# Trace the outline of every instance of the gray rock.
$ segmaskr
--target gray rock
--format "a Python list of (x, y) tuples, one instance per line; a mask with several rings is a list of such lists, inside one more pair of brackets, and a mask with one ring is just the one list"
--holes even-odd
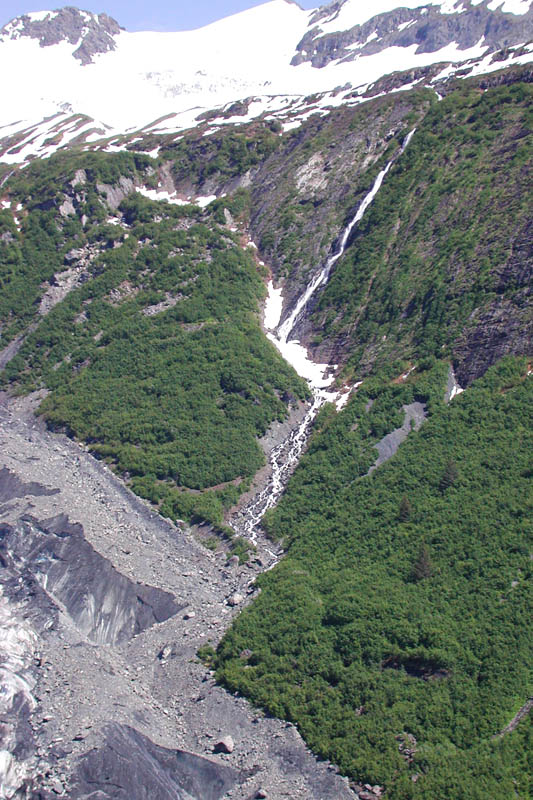
[(130, 727), (118, 724), (111, 724), (104, 727), (102, 744), (85, 754), (81, 760), (73, 782), (74, 786), (69, 796), (74, 800), (87, 800), (96, 796), (112, 800), (144, 800), (150, 798), (161, 800), (218, 800), (243, 779), (243, 775), (231, 767), (181, 750), (173, 750), (157, 746), (149, 739)]
[[(80, 42), (79, 46), (72, 55), (84, 65), (92, 63), (93, 56), (99, 53), (104, 53), (117, 48), (113, 37), (121, 32), (121, 28), (116, 21), (104, 13), (98, 15), (90, 13), (90, 19), (76, 8), (72, 7), (65, 7), (40, 20), (32, 20), (28, 15), (24, 15), (16, 20), (19, 24), (16, 31), (16, 35), (37, 39), (42, 47), (55, 45), (61, 42), (67, 42), (73, 45)], [(0, 30), (0, 35), (10, 36), (10, 23)]]
[(228, 604), (233, 607), (240, 605), (243, 601), (244, 599), (243, 595), (237, 592), (233, 593), (228, 599)]
[(127, 640), (154, 624), (165, 620), (177, 613), (180, 607), (172, 595), (154, 587), (134, 583), (119, 572), (86, 541), (81, 524), (69, 524), (67, 515), (60, 515), (42, 523), (30, 517), (23, 518), (15, 526), (5, 525), (0, 526), (2, 557), (17, 571), (21, 572), (26, 583), (46, 587), (46, 596), (57, 608), (66, 612), (78, 630), (97, 644), (114, 644)]
[(484, 5), (474, 4), (466, 0), (461, 4), (461, 8), (451, 13), (443, 13), (440, 8), (424, 5), (417, 9), (399, 7), (388, 12), (377, 14), (361, 25), (356, 25), (350, 29), (323, 34), (320, 29), (321, 21), (339, 11), (348, 0), (339, 0), (317, 10), (312, 18), (307, 32), (297, 46), (297, 52), (291, 62), (294, 66), (309, 61), (316, 68), (324, 67), (335, 61), (352, 61), (358, 58), (379, 53), (391, 47), (405, 48), (415, 46), (417, 53), (433, 53), (455, 40), (461, 50), (465, 50), (473, 46), (482, 38), (490, 53), (526, 41), (532, 37), (531, 15), (510, 15), (498, 9), (492, 11)]
[(233, 738), (228, 735), (222, 738), (214, 744), (213, 751), (216, 753), (220, 753), (231, 754), (234, 750), (235, 746)]

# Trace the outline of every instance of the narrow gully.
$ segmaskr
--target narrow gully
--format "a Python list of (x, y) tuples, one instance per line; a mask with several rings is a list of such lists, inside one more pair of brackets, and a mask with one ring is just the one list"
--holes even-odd
[(347, 402), (350, 392), (342, 394), (329, 388), (334, 380), (335, 365), (314, 363), (309, 357), (306, 348), (296, 339), (289, 339), (297, 323), (305, 312), (313, 296), (321, 286), (326, 284), (336, 263), (344, 254), (354, 228), (360, 222), (381, 188), (385, 178), (394, 163), (406, 150), (417, 128), (407, 135), (398, 153), (378, 174), (372, 187), (359, 205), (355, 214), (343, 232), (338, 248), (327, 260), (322, 270), (312, 279), (287, 318), (280, 323), (283, 301), (281, 288), (276, 290), (272, 281), (268, 284), (269, 293), (265, 308), (265, 325), (268, 337), (301, 377), (308, 381), (313, 395), (313, 400), (304, 418), (282, 443), (275, 447), (270, 455), (271, 476), (266, 486), (245, 505), (233, 525), (237, 533), (256, 543), (259, 535), (261, 519), (268, 510), (276, 505), (291, 475), (305, 450), (315, 417), (323, 404), (328, 401), (336, 403), (339, 410)]

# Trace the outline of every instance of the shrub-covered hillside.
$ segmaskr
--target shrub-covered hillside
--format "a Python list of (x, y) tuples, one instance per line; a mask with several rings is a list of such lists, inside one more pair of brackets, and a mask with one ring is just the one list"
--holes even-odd
[[(533, 391), (525, 359), (504, 361), (446, 407), (441, 367), (414, 374), (403, 384), (369, 381), (340, 415), (323, 414), (311, 444), (277, 509), (269, 513), (267, 527), (272, 536), (283, 539), (289, 552), (276, 568), (260, 577), (261, 594), (251, 607), (245, 610), (220, 645), (217, 658), (219, 679), (232, 690), (244, 693), (267, 712), (294, 721), (314, 751), (331, 759), (355, 780), (386, 786), (389, 798), (464, 798), (529, 797), (531, 729), (527, 720), (507, 739), (494, 739), (532, 694), (531, 588), (533, 540), (532, 513)], [(427, 403), (430, 416), (418, 432), (413, 432), (388, 463), (365, 478), (373, 442), (402, 421), (398, 410), (414, 398)]]
[(533, 332), (530, 309), (533, 254), (531, 233), (533, 106), (533, 85), (520, 82), (486, 89), (465, 82), (428, 110), (404, 154), (398, 158), (378, 195), (354, 235), (354, 242), (338, 265), (320, 299), (314, 316), (304, 329), (319, 358), (333, 354), (333, 360), (346, 362), (348, 375), (361, 375), (393, 358), (452, 353), (462, 385), (483, 374), (488, 366), (509, 352), (528, 353), (533, 345)]
[[(204, 212), (198, 208), (151, 201), (132, 191), (140, 161), (146, 181), (154, 171), (146, 157), (131, 156), (55, 159), (36, 165), (12, 183), (12, 202), (22, 206), (15, 223), (11, 210), (4, 211), (6, 233), (0, 254), (5, 290), (2, 300), (4, 342), (26, 325), (25, 339), (17, 355), (5, 367), (2, 384), (23, 393), (44, 387), (49, 393), (39, 409), (51, 426), (85, 441), (131, 481), (132, 488), (160, 505), (166, 516), (207, 519), (220, 526), (223, 508), (233, 504), (265, 459), (257, 441), (273, 420), (286, 417), (288, 401), (306, 397), (307, 388), (261, 332), (258, 311), (264, 295), (265, 273), (251, 248), (243, 248), (239, 234), (227, 228), (220, 204)], [(119, 187), (119, 208), (111, 212), (105, 201), (110, 188)], [(227, 203), (237, 217), (246, 206), (243, 194)]]

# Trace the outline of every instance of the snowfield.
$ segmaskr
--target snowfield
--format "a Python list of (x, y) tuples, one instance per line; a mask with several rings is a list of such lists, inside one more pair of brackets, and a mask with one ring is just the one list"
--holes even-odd
[[(0, 39), (0, 73), (17, 77), (3, 83), (3, 101), (0, 108), (0, 162), (21, 164), (34, 154), (44, 158), (75, 140), (93, 143), (107, 138), (106, 147), (111, 152), (123, 149), (125, 143), (111, 139), (126, 134), (133, 137), (140, 132), (177, 133), (199, 124), (198, 116), (205, 110), (224, 107), (238, 100), (251, 99), (247, 114), (212, 120), (207, 127), (246, 122), (263, 115), (281, 120), (285, 131), (297, 126), (307, 115), (348, 102), (362, 102), (357, 97), (347, 98), (356, 88), (361, 95), (369, 85), (388, 73), (445, 62), (452, 65), (475, 59), (480, 63), (474, 73), (501, 68), (502, 62), (491, 65), (483, 39), (464, 51), (454, 41), (434, 53), (417, 53), (417, 45), (391, 47), (371, 55), (357, 55), (353, 61), (331, 63), (319, 70), (307, 62), (294, 66), (290, 65), (298, 44), (307, 31), (316, 31), (316, 35), (349, 29), (398, 6), (398, 0), (379, 0), (371, 6), (355, 0), (347, 0), (338, 11), (314, 23), (318, 11), (305, 11), (287, 0), (274, 0), (196, 30), (171, 33), (122, 31), (114, 37), (116, 50), (94, 55), (94, 63), (84, 66), (72, 56), (81, 42), (40, 47), (38, 40), (20, 34), (23, 26), (19, 18), (8, 25)], [(492, 0), (489, 7), (511, 14), (526, 14), (533, 0)], [(462, 0), (431, 2), (446, 14), (463, 11)], [(33, 21), (54, 17), (55, 11), (30, 14)], [(420, 0), (402, 0), (402, 7), (420, 8)], [(533, 60), (531, 49), (512, 64)], [(324, 95), (311, 103), (309, 95)]]

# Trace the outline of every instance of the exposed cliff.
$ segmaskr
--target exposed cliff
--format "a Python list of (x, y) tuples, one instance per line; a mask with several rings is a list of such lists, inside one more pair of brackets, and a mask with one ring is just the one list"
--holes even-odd
[[(521, 14), (506, 13), (502, 8), (491, 9), (488, 2), (479, 3), (466, 0), (445, 5), (422, 5), (417, 8), (401, 7), (389, 12), (376, 15), (359, 25), (343, 30), (343, 7), (354, 0), (338, 0), (328, 6), (318, 9), (311, 20), (308, 31), (299, 43), (292, 63), (296, 65), (309, 61), (314, 67), (322, 68), (335, 61), (348, 62), (388, 50), (393, 47), (404, 48), (413, 47), (416, 53), (435, 53), (453, 42), (460, 51), (467, 51), (481, 43), (490, 52), (528, 41), (532, 38), (533, 12), (531, 8)], [(335, 31), (337, 18), (339, 22), (339, 30)], [(326, 33), (322, 29), (321, 24), (326, 24)]]
[(73, 56), (84, 65), (92, 63), (94, 55), (114, 50), (117, 46), (113, 38), (123, 30), (113, 18), (104, 13), (98, 15), (72, 7), (65, 7), (55, 11), (24, 15), (13, 20), (0, 30), (0, 38), (15, 39), (26, 37), (38, 40), (40, 47), (49, 47), (64, 42), (77, 46), (73, 51)]

